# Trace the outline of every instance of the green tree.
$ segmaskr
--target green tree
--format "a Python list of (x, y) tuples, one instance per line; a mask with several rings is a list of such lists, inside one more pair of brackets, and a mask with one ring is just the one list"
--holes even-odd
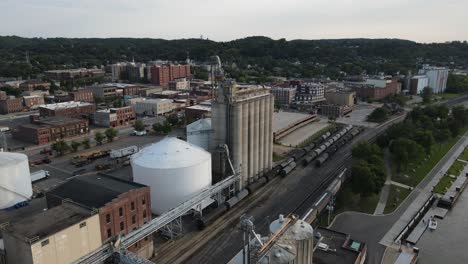
[(380, 107), (376, 109), (367, 117), (367, 120), (371, 122), (375, 122), (380, 123), (385, 121), (389, 118), (389, 114), (388, 110), (382, 107)]
[(117, 135), (118, 135), (118, 131), (114, 128), (107, 128), (105, 131), (105, 137), (106, 137), (108, 142), (112, 142)]
[(428, 104), (431, 103), (433, 95), (433, 89), (429, 87), (425, 87), (421, 93), (421, 98), (422, 96), (423, 102), (424, 104)]
[(143, 131), (145, 130), (145, 126), (142, 120), (137, 120), (134, 125), (134, 129), (137, 131)]
[(156, 133), (161, 134), (163, 133), (164, 129), (162, 124), (158, 123), (154, 123), (152, 126), (153, 129)]
[(180, 120), (177, 114), (170, 114), (172, 115), (168, 115), (166, 119), (168, 123), (172, 126), (179, 126), (180, 124)]
[(452, 108), (452, 117), (458, 122), (460, 122), (460, 126), (464, 126), (468, 124), (468, 112), (466, 108), (462, 105), (457, 105)]
[(85, 137), (81, 142), (81, 144), (85, 147), (83, 148), (89, 149), (90, 147), (90, 141), (88, 137)]
[(76, 152), (77, 152), (78, 149), (81, 145), (81, 143), (76, 141), (71, 141), (70, 145), (73, 151)]
[(400, 138), (393, 141), (390, 146), (390, 150), (392, 153), (394, 159), (398, 166), (398, 171), (401, 171), (402, 168), (406, 169), (408, 165), (411, 161), (414, 163), (422, 159), (424, 151), (424, 148), (418, 144), (414, 141), (406, 138)]
[(368, 163), (365, 161), (360, 161), (352, 165), (352, 169), (351, 188), (354, 193), (358, 193), (365, 197), (375, 192), (376, 188), (375, 175), (370, 168)]
[(102, 132), (99, 132), (99, 131), (95, 133), (94, 139), (97, 143), (98, 145), (102, 145), (102, 143), (105, 138), (105, 137)]
[(62, 155), (70, 149), (70, 147), (65, 141), (61, 140), (52, 144), (52, 149), (57, 152), (57, 155)]
[(435, 143), (435, 140), (432, 132), (428, 130), (423, 130), (425, 131), (417, 131), (415, 134), (415, 140), (419, 145), (423, 146), (426, 151), (427, 154), (430, 154), (432, 145)]

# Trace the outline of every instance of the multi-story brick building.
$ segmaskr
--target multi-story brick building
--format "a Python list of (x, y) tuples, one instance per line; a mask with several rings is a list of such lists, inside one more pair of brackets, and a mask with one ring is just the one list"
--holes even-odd
[(124, 107), (120, 108), (112, 108), (104, 110), (99, 110), (93, 114), (93, 120), (95, 125), (107, 127), (113, 127), (133, 125), (136, 119), (136, 115), (134, 109), (131, 107)]
[(401, 84), (395, 79), (368, 79), (364, 84), (360, 84), (353, 86), (356, 92), (356, 96), (362, 100), (366, 100), (373, 99), (379, 100), (391, 95), (399, 94), (401, 91)]
[(190, 65), (180, 65), (166, 64), (161, 65), (154, 65), (151, 70), (151, 79), (153, 84), (167, 87), (169, 84), (169, 82), (179, 78), (183, 78), (190, 77)]
[(23, 96), (24, 105), (26, 108), (27, 109), (37, 109), (40, 105), (44, 105), (44, 98), (43, 96), (33, 95), (31, 96)]
[(344, 105), (340, 105), (322, 104), (324, 105), (320, 105), (320, 114), (325, 116), (330, 117), (337, 118), (345, 115), (349, 113), (353, 110), (353, 107), (352, 106)]
[(352, 91), (341, 91), (333, 90), (331, 91), (327, 91), (325, 92), (325, 96), (327, 103), (327, 104), (336, 105), (342, 105), (353, 106), (354, 104), (355, 99), (356, 95), (356, 92)]
[(121, 89), (122, 89), (124, 97), (125, 96), (131, 96), (138, 95), (140, 90), (140, 86), (136, 85), (128, 84), (119, 84), (117, 87)]
[(308, 106), (312, 106), (324, 101), (325, 101), (324, 93), (325, 89), (324, 85), (320, 83), (300, 83), (297, 87), (296, 93), (294, 99), (294, 103), (297, 105)]
[(83, 119), (78, 119), (62, 117), (52, 117), (46, 118), (32, 120), (31, 124), (20, 125), (15, 129), (13, 131), (13, 137), (19, 140), (39, 145), (45, 144), (59, 140), (77, 136), (84, 135), (89, 133), (89, 128), (88, 121)]
[(0, 100), (0, 113), (3, 114), (7, 114), (16, 112), (20, 112), (24, 110), (23, 102), (23, 98), (18, 98), (10, 97), (4, 100)]
[(178, 78), (180, 79), (176, 79), (169, 82), (169, 89), (172, 90), (189, 90), (190, 88), (190, 82), (185, 78)]
[(40, 90), (46, 90), (50, 89), (50, 84), (51, 83), (38, 80), (31, 80), (24, 82), (19, 85), (19, 89), (22, 91), (30, 91), (42, 89)]
[(283, 105), (287, 105), (291, 104), (295, 96), (296, 92), (296, 88), (294, 87), (281, 87), (275, 86), (277, 87), (272, 87), (272, 92), (275, 98), (275, 102), (280, 104)]
[(56, 70), (45, 71), (45, 74), (48, 79), (57, 80), (57, 81), (77, 78), (88, 77), (100, 77), (104, 76), (105, 72), (103, 70), (99, 69), (90, 69), (82, 68), (80, 69)]
[[(100, 174), (101, 175), (91, 175), (81, 176), (71, 179), (63, 184), (46, 193), (47, 207), (52, 208), (61, 204), (63, 200), (67, 199), (86, 207), (98, 211), (100, 222), (102, 241), (105, 242), (110, 241), (120, 234), (124, 235), (140, 227), (148, 222), (152, 219), (151, 210), (150, 188), (144, 185)], [(132, 246), (129, 250), (136, 253), (141, 256), (148, 258), (153, 255), (153, 249), (152, 236), (149, 235)]]
[(115, 84), (98, 84), (100, 85), (96, 85), (88, 87), (88, 89), (92, 91), (95, 98), (103, 98), (116, 97), (117, 95), (117, 88)]
[(78, 102), (94, 102), (94, 98), (93, 93), (91, 90), (85, 89), (80, 89), (76, 91), (69, 92), (70, 99), (73, 101)]
[(41, 117), (57, 116), (61, 116), (73, 118), (79, 118), (83, 117), (88, 116), (96, 111), (96, 106), (93, 104), (85, 102), (77, 102), (72, 101), (68, 102), (43, 105), (39, 107), (39, 112)]

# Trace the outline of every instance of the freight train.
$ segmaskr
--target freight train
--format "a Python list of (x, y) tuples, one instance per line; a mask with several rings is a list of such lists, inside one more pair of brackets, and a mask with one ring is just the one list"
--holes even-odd
[(235, 196), (231, 198), (208, 214), (197, 219), (197, 226), (201, 229), (208, 225), (231, 208), (241, 200), (247, 196), (252, 194), (274, 178), (278, 176), (285, 177), (299, 165), (302, 160), (302, 165), (306, 166), (315, 160), (315, 165), (320, 166), (330, 158), (339, 148), (353, 139), (360, 132), (360, 128), (354, 128), (350, 125), (340, 128), (335, 128), (332, 132), (328, 132), (324, 134), (312, 143), (303, 148), (295, 149), (291, 151), (285, 161), (275, 167), (257, 180), (246, 187), (247, 188)]
[(332, 198), (336, 196), (337, 193), (340, 189), (347, 177), (348, 171), (346, 168), (330, 183), (325, 192), (315, 201), (311, 208), (309, 208), (302, 218), (302, 220), (310, 224), (312, 224), (320, 213), (323, 211), (330, 202)]

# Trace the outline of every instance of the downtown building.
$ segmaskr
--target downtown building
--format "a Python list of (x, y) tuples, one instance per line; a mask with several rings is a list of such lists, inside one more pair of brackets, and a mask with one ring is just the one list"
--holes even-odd
[(154, 65), (151, 69), (151, 83), (160, 86), (169, 87), (169, 82), (173, 81), (177, 79), (186, 78), (191, 76), (190, 69), (190, 65), (184, 65), (164, 64), (159, 65)]

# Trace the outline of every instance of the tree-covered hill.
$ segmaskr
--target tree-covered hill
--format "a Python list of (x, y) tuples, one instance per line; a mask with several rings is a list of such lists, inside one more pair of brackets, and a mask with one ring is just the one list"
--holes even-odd
[[(51, 69), (100, 66), (119, 61), (129, 61), (133, 59), (144, 62), (156, 59), (185, 61), (188, 51), (191, 59), (202, 61), (215, 54), (220, 56), (228, 72), (234, 77), (280, 75), (291, 77), (310, 77), (324, 75), (338, 77), (341, 71), (351, 74), (358, 74), (364, 70), (371, 74), (381, 70), (387, 73), (403, 72), (416, 69), (421, 62), (456, 67), (468, 67), (468, 43), (459, 42), (424, 44), (398, 39), (347, 39), (325, 40), (274, 40), (264, 37), (251, 37), (225, 42), (218, 42), (200, 39), (185, 39), (175, 40), (120, 38), (99, 39), (95, 38), (24, 38), (12, 36), (0, 37), (0, 76), (12, 77), (33, 75)], [(29, 54), (31, 65), (26, 63), (26, 53)]]

